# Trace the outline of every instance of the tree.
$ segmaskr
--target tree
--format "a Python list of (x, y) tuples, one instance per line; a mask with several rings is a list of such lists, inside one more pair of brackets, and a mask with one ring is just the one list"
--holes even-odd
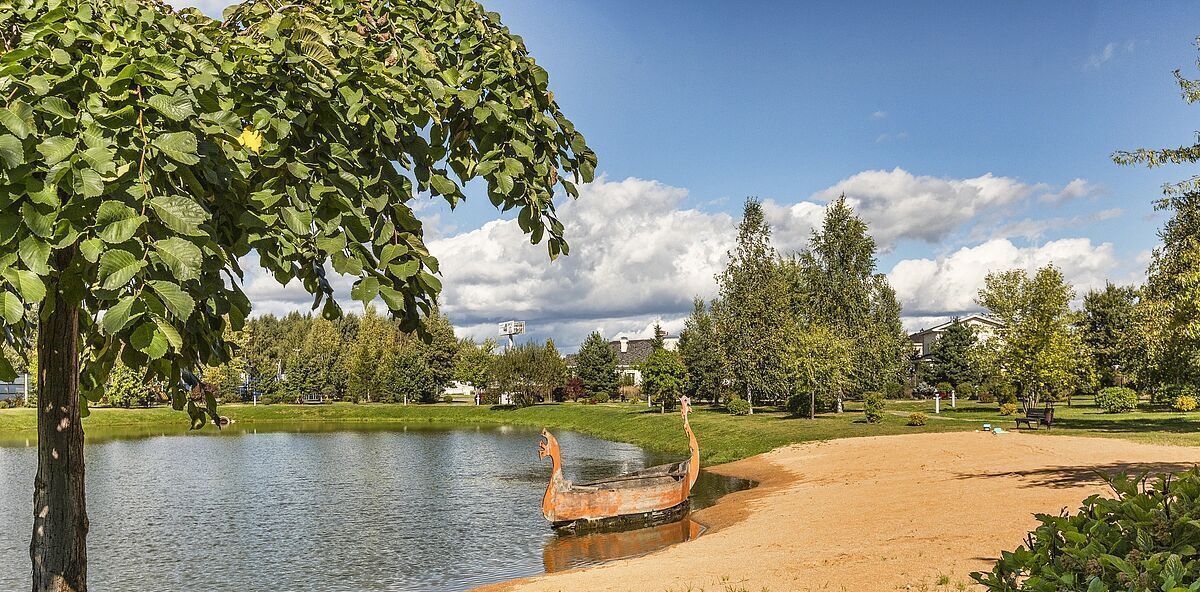
[(1104, 386), (1122, 386), (1124, 381), (1122, 377), (1138, 364), (1125, 338), (1133, 329), (1135, 308), (1138, 298), (1138, 290), (1131, 286), (1117, 286), (1108, 282), (1103, 290), (1093, 290), (1085, 294), (1078, 327), (1083, 341), (1092, 355), (1094, 369)]
[(151, 402), (150, 390), (137, 372), (118, 363), (113, 369), (109, 376), (105, 386), (105, 399), (110, 406), (117, 407), (146, 406)]
[(931, 348), (928, 372), (928, 379), (932, 382), (947, 382), (956, 387), (968, 384), (976, 384), (980, 379), (980, 375), (975, 367), (972, 351), (977, 346), (977, 338), (972, 328), (960, 322), (956, 318), (937, 340)]
[(494, 357), (490, 372), (499, 393), (511, 395), (514, 404), (521, 406), (533, 405), (539, 399), (548, 400), (555, 388), (562, 386), (566, 378), (566, 370), (565, 363), (550, 340), (543, 346), (526, 343), (508, 349), (500, 355)]
[(1043, 401), (1084, 386), (1082, 378), (1088, 376), (1080, 367), (1087, 368), (1088, 353), (1079, 333), (1072, 328), (1073, 319), (1069, 305), (1074, 296), (1073, 290), (1055, 266), (1042, 267), (1032, 278), (1023, 269), (988, 274), (978, 297), (979, 304), (987, 308), (1003, 325), (987, 343), (992, 350), (1003, 373), (1017, 388), (1019, 397), (1027, 412)]
[(665, 348), (665, 341), (667, 334), (665, 330), (662, 327), (660, 322), (656, 321), (653, 329), (652, 350)]
[(683, 395), (686, 387), (686, 369), (677, 353), (663, 348), (655, 348), (642, 365), (641, 371), (642, 377), (642, 389), (650, 400), (658, 404), (663, 412), (674, 407), (675, 402)]
[(609, 344), (601, 336), (598, 332), (592, 332), (581, 345), (575, 359), (576, 364), (575, 373), (583, 382), (584, 389), (591, 397), (602, 393), (612, 395), (617, 391), (616, 356)]
[[(223, 23), (151, 0), (12, 0), (0, 14), (0, 86), (5, 100), (0, 139), (0, 294), (5, 343), (39, 359), (39, 449), (31, 548), (34, 590), (85, 590), (87, 513), (84, 505), (81, 396), (95, 402), (117, 360), (170, 387), (172, 401), (198, 428), (217, 417), (214, 395), (199, 404), (187, 397), (203, 367), (226, 363), (232, 355), (225, 329), (242, 330), (252, 306), (240, 287), (239, 258), (255, 250), (259, 264), (283, 284), (295, 278), (329, 319), (341, 315), (325, 270), (356, 277), (352, 296), (366, 303), (380, 297), (406, 330), (416, 330), (439, 294), (438, 265), (424, 244), (422, 225), (408, 203), (420, 191), (457, 203), (463, 184), (480, 178), (495, 206), (518, 210), (521, 227), (536, 243), (545, 239), (551, 258), (567, 251), (552, 199), (556, 184), (575, 196), (574, 182), (591, 180), (596, 159), (547, 90), (547, 74), (528, 54), (523, 42), (476, 2), (247, 2), (228, 8)], [(9, 359), (0, 363), (0, 379), (11, 380), (16, 373)], [(27, 350), (36, 331), (38, 351)]]
[(335, 376), (339, 363), (339, 355), (343, 348), (340, 332), (333, 323), (325, 319), (315, 319), (305, 323), (307, 327), (303, 340), (292, 345), (298, 345), (288, 358), (286, 382), (285, 388), (291, 397), (296, 398), (309, 394), (328, 396), (337, 395)]
[(681, 332), (679, 342), (679, 352), (687, 372), (686, 391), (689, 396), (697, 400), (708, 400), (715, 403), (719, 400), (722, 372), (721, 353), (712, 318), (703, 299), (695, 298), (693, 302), (693, 312), (685, 322), (685, 329)]
[(416, 344), (420, 351), (433, 383), (435, 399), (449, 387), (454, 378), (454, 361), (458, 347), (458, 341), (455, 336), (453, 326), (448, 318), (444, 314), (436, 313), (428, 318), (424, 323), (430, 336), (429, 340)]
[(468, 338), (459, 342), (459, 346), (455, 357), (454, 372), (454, 379), (461, 383), (469, 385), (478, 392), (488, 388), (490, 380), (490, 370), (491, 362), (496, 346), (496, 342), (490, 338), (478, 345), (473, 339)]
[[(792, 324), (782, 353), (794, 403), (798, 403), (806, 393), (809, 419), (815, 419), (819, 400), (826, 406), (831, 406), (841, 399), (844, 393), (851, 385), (850, 369), (853, 356), (853, 347), (851, 342), (827, 326), (814, 324), (806, 326)], [(794, 413), (799, 413), (801, 406), (790, 402), (788, 408)]]
[(719, 296), (713, 307), (713, 314), (725, 364), (738, 391), (745, 393), (752, 411), (755, 393), (763, 401), (778, 400), (785, 390), (782, 360), (780, 354), (789, 316), (789, 295), (776, 252), (771, 243), (769, 226), (765, 220), (761, 203), (749, 198), (744, 205), (743, 219), (739, 225), (736, 247), (729, 255), (729, 261), (724, 271), (718, 276)]
[[(1200, 306), (1195, 287), (1195, 278), (1200, 276), (1200, 175), (1194, 175), (1187, 180), (1163, 185), (1163, 196), (1155, 202), (1155, 209), (1169, 211), (1172, 215), (1158, 235), (1163, 244), (1153, 251), (1146, 284), (1134, 312), (1134, 328), (1129, 334), (1129, 346), (1143, 362), (1134, 369), (1139, 381), (1150, 385), (1192, 383), (1200, 382), (1200, 319), (1196, 314)], [(1190, 145), (1164, 149), (1141, 149), (1114, 152), (1113, 160), (1119, 164), (1130, 165), (1142, 164), (1152, 169), (1162, 165), (1200, 162), (1200, 138)], [(1190, 104), (1200, 100), (1200, 80), (1184, 78), (1177, 69), (1175, 76), (1185, 101)]]
[(388, 385), (393, 352), (399, 339), (395, 324), (377, 314), (373, 307), (368, 307), (359, 324), (359, 330), (345, 359), (347, 378), (347, 392), (353, 401), (369, 402), (378, 400)]
[(793, 309), (801, 323), (814, 323), (826, 326), (851, 339), (854, 345), (851, 369), (852, 390), (859, 392), (884, 390), (887, 383), (900, 383), (908, 366), (910, 347), (900, 319), (900, 306), (885, 276), (876, 273), (876, 245), (865, 222), (857, 216), (843, 195), (828, 206), (821, 228), (814, 230), (808, 248), (790, 262), (795, 269), (789, 274), (792, 279)]

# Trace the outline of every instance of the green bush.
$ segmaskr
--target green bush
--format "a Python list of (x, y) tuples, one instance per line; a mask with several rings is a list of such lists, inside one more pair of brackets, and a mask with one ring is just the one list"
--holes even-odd
[(1109, 387), (1102, 390), (1095, 395), (1095, 404), (1108, 413), (1118, 413), (1132, 411), (1137, 407), (1138, 401), (1138, 396), (1136, 392), (1131, 389), (1123, 387)]
[(1196, 561), (1196, 550), (1200, 545), (1200, 529), (1195, 526), (1200, 517), (1200, 473), (1195, 470), (1157, 479), (1152, 483), (1141, 477), (1118, 476), (1108, 481), (1117, 497), (1111, 500), (1097, 495), (1087, 498), (1079, 512), (1072, 515), (1037, 514), (1040, 524), (1026, 539), (1027, 543), (1012, 552), (1004, 552), (991, 572), (977, 572), (970, 575), (989, 591), (998, 592), (1078, 590), (1107, 591), (1127, 590), (1184, 591), (1198, 589), (1194, 582), (1200, 582), (1200, 561)]
[(1017, 407), (1016, 403), (1005, 403), (999, 406), (999, 414), (1002, 416), (1010, 416), (1016, 413)]
[(976, 397), (978, 393), (975, 385), (971, 383), (962, 383), (956, 388), (957, 396), (958, 398), (967, 399)]
[(791, 415), (807, 415), (809, 407), (810, 401), (808, 394), (803, 394), (797, 393), (789, 396), (785, 404), (785, 408)]
[(610, 395), (606, 392), (599, 392), (586, 399), (587, 404), (608, 403), (610, 400)]
[(890, 381), (884, 385), (883, 395), (888, 399), (898, 399), (904, 397), (904, 387), (901, 383), (894, 381)]
[(1197, 406), (1197, 400), (1195, 396), (1189, 395), (1181, 395), (1175, 399), (1172, 405), (1174, 409), (1184, 412), (1188, 412), (1196, 410)]
[(936, 383), (935, 388), (938, 394), (949, 394), (954, 388), (952, 384), (948, 382), (942, 382)]
[(749, 415), (751, 408), (750, 403), (739, 397), (732, 397), (727, 404), (727, 409), (730, 414), (736, 416)]
[(879, 423), (883, 421), (884, 399), (883, 394), (878, 392), (868, 392), (863, 395), (864, 415), (867, 423)]
[(454, 399), (452, 395), (448, 394), (444, 394), (442, 397), (442, 402), (448, 404), (453, 403)]
[(1195, 393), (1185, 392), (1187, 388), (1185, 385), (1173, 384), (1164, 385), (1150, 391), (1150, 405), (1157, 407), (1162, 407), (1173, 406), (1174, 401), (1181, 396), (1189, 394), (1195, 396)]
[(909, 426), (925, 426), (927, 422), (927, 415), (923, 413), (919, 412), (910, 413), (907, 424)]
[(991, 404), (996, 402), (995, 397), (991, 390), (986, 387), (979, 389), (978, 396), (978, 402), (985, 404)]
[(1007, 404), (1011, 404), (1015, 406), (1017, 402), (1017, 393), (1015, 384), (1001, 382), (994, 385), (991, 391), (997, 402), (1002, 405)]

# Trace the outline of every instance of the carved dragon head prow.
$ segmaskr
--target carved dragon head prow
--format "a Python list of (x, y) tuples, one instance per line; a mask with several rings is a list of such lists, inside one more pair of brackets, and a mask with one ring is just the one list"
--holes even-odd
[(690, 410), (690, 398), (685, 395), (680, 398), (681, 408), (681, 413), (684, 420), (686, 421), (688, 417)]
[(547, 430), (543, 429), (541, 433), (543, 440), (539, 441), (539, 445), (538, 449), (539, 459), (544, 459), (548, 457), (556, 458), (559, 451), (558, 444), (556, 440)]

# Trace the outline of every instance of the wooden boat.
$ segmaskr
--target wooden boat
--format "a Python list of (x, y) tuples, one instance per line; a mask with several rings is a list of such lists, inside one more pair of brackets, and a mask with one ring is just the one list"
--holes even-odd
[(642, 525), (673, 522), (687, 514), (690, 493), (700, 471), (699, 448), (688, 421), (690, 406), (688, 397), (683, 397), (680, 402), (684, 430), (689, 440), (690, 458), (681, 462), (652, 467), (600, 480), (575, 484), (563, 478), (559, 444), (547, 430), (542, 431), (543, 441), (539, 443), (539, 458), (551, 457), (552, 472), (542, 504), (544, 517), (557, 529), (589, 530), (622, 525), (626, 523)]

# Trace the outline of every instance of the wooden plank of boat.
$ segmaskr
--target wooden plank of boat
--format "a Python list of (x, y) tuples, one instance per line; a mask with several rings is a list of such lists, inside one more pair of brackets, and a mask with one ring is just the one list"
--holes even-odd
[(552, 459), (552, 472), (542, 504), (544, 517), (556, 528), (588, 529), (632, 522), (662, 523), (677, 520), (687, 513), (689, 495), (699, 473), (699, 446), (687, 420), (691, 402), (683, 396), (681, 413), (685, 432), (689, 440), (690, 457), (685, 461), (653, 467), (605, 479), (576, 484), (565, 479), (562, 473), (560, 448), (555, 438), (546, 430), (542, 431), (543, 440), (539, 445), (539, 457)]

